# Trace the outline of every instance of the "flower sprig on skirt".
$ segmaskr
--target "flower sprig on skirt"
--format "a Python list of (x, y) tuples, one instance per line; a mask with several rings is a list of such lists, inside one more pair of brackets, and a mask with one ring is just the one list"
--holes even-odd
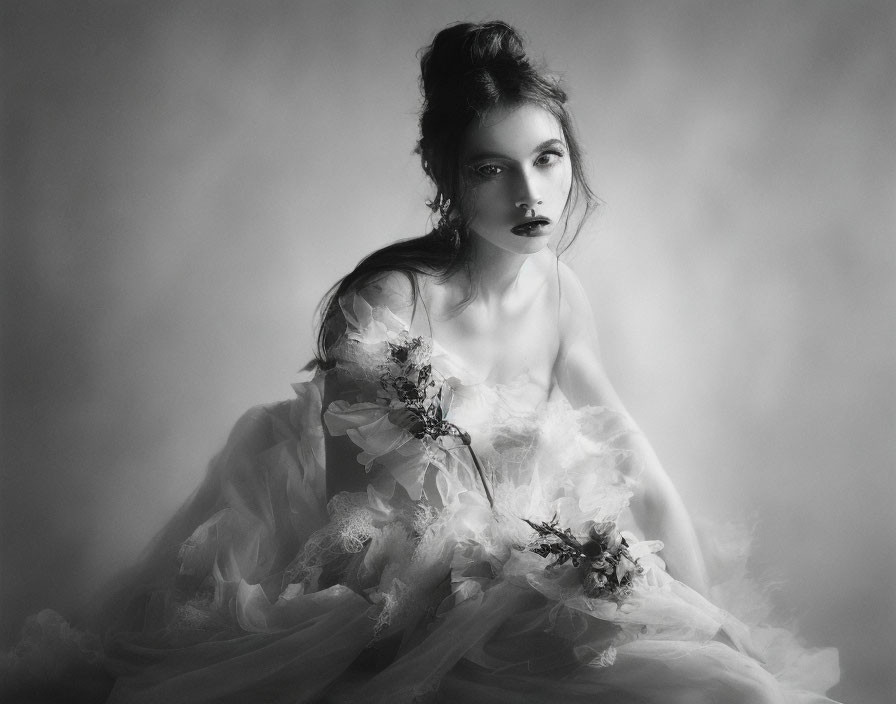
[(448, 436), (456, 437), (467, 447), (477, 471), (490, 506), (494, 506), (493, 497), (481, 465), (472, 447), (470, 434), (445, 419), (450, 392), (444, 385), (436, 384), (429, 359), (430, 349), (422, 337), (411, 338), (404, 333), (399, 343), (388, 342), (391, 365), (384, 365), (380, 378), (380, 385), (387, 395), (399, 403), (388, 415), (392, 423), (405, 429), (418, 439), (429, 437), (433, 439)]
[(545, 558), (555, 558), (549, 567), (559, 566), (569, 562), (574, 566), (582, 569), (584, 595), (589, 598), (609, 598), (620, 602), (631, 594), (634, 575), (643, 573), (643, 569), (630, 552), (628, 543), (611, 520), (590, 525), (587, 539), (581, 540), (573, 535), (569, 528), (559, 529), (556, 517), (550, 522), (536, 523), (523, 518), (539, 535), (527, 549)]

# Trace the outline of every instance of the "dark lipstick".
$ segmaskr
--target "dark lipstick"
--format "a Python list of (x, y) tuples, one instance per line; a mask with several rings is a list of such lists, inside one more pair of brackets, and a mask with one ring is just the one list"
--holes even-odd
[(542, 217), (536, 217), (527, 220), (512, 228), (511, 231), (514, 235), (526, 237), (538, 236), (543, 233), (544, 229), (548, 227), (551, 223), (550, 219)]

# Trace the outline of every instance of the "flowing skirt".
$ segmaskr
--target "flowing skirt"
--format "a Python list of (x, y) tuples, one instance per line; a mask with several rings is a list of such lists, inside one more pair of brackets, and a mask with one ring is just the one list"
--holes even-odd
[[(426, 445), (396, 446), (371, 405), (338, 406), (329, 426), (367, 451), (367, 489), (327, 498), (327, 436), (323, 421), (325, 383), (319, 378), (297, 386), (295, 400), (249, 410), (237, 424), (202, 485), (99, 606), (86, 633), (73, 629), (51, 611), (30, 618), (22, 643), (6, 657), (1, 670), (3, 701), (54, 701), (62, 690), (68, 700), (180, 704), (239, 702), (622, 702), (641, 703), (830, 702), (822, 693), (839, 679), (836, 650), (805, 648), (789, 630), (743, 623), (668, 575), (654, 545), (641, 546), (640, 571), (625, 599), (588, 598), (581, 587), (581, 570), (568, 564), (554, 567), (526, 546), (533, 536), (520, 514), (550, 519), (549, 510), (569, 518), (596, 490), (614, 513), (625, 503), (624, 485), (611, 477), (605, 418), (596, 410), (555, 409), (541, 419), (541, 455), (561, 465), (562, 475), (547, 476), (530, 450), (525, 482), (501, 480), (511, 465), (518, 471), (525, 428), (513, 438), (506, 433), (481, 454), (495, 485), (496, 510), (485, 503), (467, 454)], [(407, 467), (424, 461), (416, 480), (408, 480)], [(752, 643), (751, 655), (737, 645)]]

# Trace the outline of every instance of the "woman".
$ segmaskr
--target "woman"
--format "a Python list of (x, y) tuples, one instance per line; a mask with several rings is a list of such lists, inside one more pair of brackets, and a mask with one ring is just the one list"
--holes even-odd
[[(37, 649), (70, 664), (65, 686), (82, 676), (85, 695), (114, 702), (458, 701), (819, 702), (838, 676), (835, 653), (805, 651), (784, 631), (746, 626), (706, 599), (709, 586), (696, 537), (680, 498), (605, 377), (587, 300), (573, 273), (547, 248), (551, 238), (575, 233), (593, 204), (561, 88), (528, 64), (518, 33), (501, 22), (454, 25), (440, 32), (421, 58), (424, 104), (419, 148), (424, 169), (435, 185), (439, 224), (430, 234), (374, 252), (338, 285), (323, 306), (316, 373), (289, 402), (250, 410), (238, 423), (206, 480), (98, 613), (94, 628), (104, 634), (103, 650), (44, 611), (30, 624)], [(14, 678), (26, 669), (29, 651), (11, 669)], [(10, 678), (8, 691), (34, 693)], [(90, 668), (100, 662), (115, 684)]]

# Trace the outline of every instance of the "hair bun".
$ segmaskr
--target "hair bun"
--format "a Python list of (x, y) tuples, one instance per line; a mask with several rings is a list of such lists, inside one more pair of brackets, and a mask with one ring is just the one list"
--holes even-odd
[(423, 92), (427, 101), (439, 100), (440, 96), (448, 99), (451, 93), (458, 89), (475, 74), (482, 73), (502, 75), (526, 73), (532, 70), (526, 57), (523, 39), (514, 28), (501, 21), (494, 21), (481, 24), (461, 23), (449, 27), (439, 32), (421, 60), (421, 80)]
[(523, 39), (515, 29), (504, 23), (496, 21), (479, 26), (470, 36), (469, 48), (472, 67), (487, 67), (493, 63), (509, 62), (528, 65), (526, 58)]

